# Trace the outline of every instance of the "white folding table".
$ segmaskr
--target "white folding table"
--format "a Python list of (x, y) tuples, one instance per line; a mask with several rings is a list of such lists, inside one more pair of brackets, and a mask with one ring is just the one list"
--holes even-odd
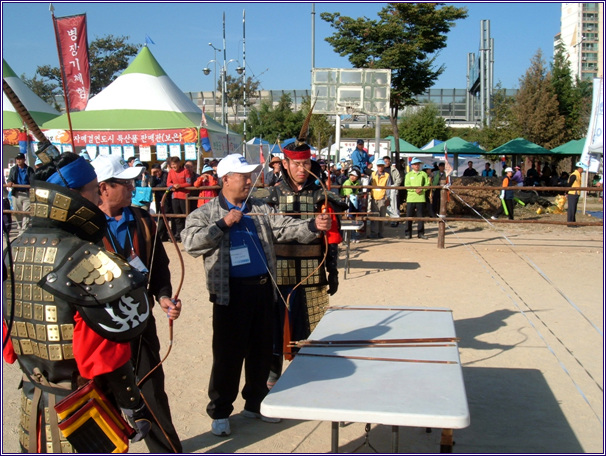
[(441, 452), (452, 452), (452, 430), (468, 427), (470, 420), (452, 313), (448, 308), (408, 308), (395, 306), (390, 308), (378, 307), (330, 307), (310, 336), (307, 343), (295, 357), (261, 405), (261, 413), (267, 416), (290, 419), (332, 421), (332, 452), (338, 452), (338, 422), (353, 422), (382, 424), (392, 426), (392, 444), (394, 452), (398, 451), (399, 426), (442, 428)]

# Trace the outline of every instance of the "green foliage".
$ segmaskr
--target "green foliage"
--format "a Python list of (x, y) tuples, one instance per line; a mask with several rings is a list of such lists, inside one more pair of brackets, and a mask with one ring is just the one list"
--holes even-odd
[[(241, 110), (244, 105), (244, 95), (246, 91), (246, 107), (249, 108), (254, 105), (255, 100), (259, 98), (259, 82), (250, 77), (247, 78), (245, 86), (243, 83), (243, 77), (233, 77), (230, 75), (226, 75), (227, 99), (227, 106), (233, 110), (235, 114), (237, 110)], [(217, 92), (222, 94), (221, 83), (218, 82)]]
[(392, 69), (391, 101), (392, 117), (397, 118), (399, 109), (405, 106), (417, 104), (414, 97), (430, 88), (444, 70), (444, 66), (434, 67), (436, 53), (446, 46), (447, 34), (455, 24), (455, 20), (467, 17), (467, 8), (458, 8), (440, 3), (390, 3), (378, 13), (378, 20), (372, 20), (365, 17), (356, 19), (344, 16), (339, 13), (322, 13), (320, 17), (335, 29), (335, 33), (325, 39), (341, 56), (348, 56), (351, 63), (355, 68), (367, 68)]
[(521, 137), (549, 149), (556, 147), (563, 143), (566, 135), (565, 126), (565, 119), (559, 112), (558, 98), (553, 88), (551, 74), (546, 69), (540, 48), (531, 61), (531, 66), (520, 80), (520, 89), (516, 96), (516, 101), (511, 110), (515, 126), (519, 131)]
[(418, 147), (422, 147), (433, 139), (444, 140), (448, 140), (449, 136), (445, 121), (439, 114), (438, 108), (434, 104), (430, 104), (417, 110), (413, 113), (404, 116), (401, 121), (399, 127), (399, 137)]
[(591, 91), (586, 93), (586, 85), (577, 79), (576, 84), (573, 80), (570, 63), (566, 55), (563, 43), (560, 40), (556, 46), (554, 58), (551, 67), (551, 84), (559, 102), (559, 112), (565, 119), (565, 123), (566, 135), (563, 142), (583, 137), (586, 133), (588, 123), (590, 114), (591, 102)]
[[(107, 35), (107, 36), (95, 39), (89, 46), (90, 79), (91, 83), (90, 96), (96, 95), (115, 80), (123, 70), (127, 68), (130, 58), (137, 54), (139, 46), (126, 43), (128, 36), (119, 36)], [(62, 95), (61, 75), (59, 68), (48, 65), (38, 66), (33, 78), (29, 79), (23, 75), (22, 79), (27, 86), (42, 99), (56, 107), (55, 98)]]
[[(320, 114), (312, 114), (310, 121), (309, 128), (308, 142), (319, 150), (332, 144), (335, 128), (328, 120), (326, 115)], [(302, 109), (306, 114), (310, 111), (311, 102), (310, 98), (306, 97), (303, 101), (302, 105)]]
[(516, 102), (515, 97), (507, 96), (505, 89), (502, 89), (500, 82), (495, 88), (493, 92), (491, 115), (491, 125), (483, 127), (479, 132), (479, 137), (478, 141), (485, 150), (489, 151), (506, 143), (511, 140), (522, 136), (522, 132), (518, 129), (513, 115), (512, 108)]
[(277, 104), (274, 108), (270, 100), (263, 100), (259, 108), (253, 107), (249, 113), (247, 128), (251, 134), (246, 137), (260, 137), (272, 143), (278, 138), (282, 140), (290, 138), (299, 134), (306, 114), (302, 111), (292, 112), (292, 100), (289, 94), (284, 93)]
[(125, 42), (130, 38), (127, 36), (119, 36), (115, 37), (111, 34), (104, 37), (95, 39), (89, 46), (90, 71), (91, 83), (91, 97), (99, 93), (119, 76), (123, 70), (127, 68), (129, 63), (129, 59), (137, 55), (140, 45), (132, 45)]

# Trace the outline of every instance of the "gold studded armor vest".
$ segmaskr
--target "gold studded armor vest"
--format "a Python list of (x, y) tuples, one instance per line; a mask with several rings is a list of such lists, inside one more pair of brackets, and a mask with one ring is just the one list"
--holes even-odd
[[(320, 263), (324, 255), (324, 244), (320, 238), (307, 245), (293, 243), (275, 244), (277, 263), (277, 285), (294, 286), (314, 271)], [(276, 207), (278, 212), (292, 214), (293, 218), (304, 219), (315, 218), (318, 206), (324, 201), (324, 194), (321, 188), (315, 185), (308, 185), (300, 191), (294, 192), (286, 182), (282, 181), (278, 186), (271, 187), (269, 191), (268, 203)], [(301, 286), (314, 286), (327, 285), (326, 269), (322, 267), (314, 272)]]
[[(101, 240), (106, 223), (105, 215), (89, 201), (64, 187), (37, 181), (30, 191), (32, 226), (11, 243), (13, 267), (7, 269), (9, 277), (5, 283), (5, 301), (4, 318), (7, 323), (12, 321), (11, 340), (23, 372), (31, 379), (36, 368), (53, 384), (68, 383), (75, 390), (78, 371), (73, 352), (74, 314), (78, 311), (89, 326), (107, 339), (119, 342), (135, 339), (145, 326), (149, 310), (144, 288), (145, 278), (129, 266), (123, 259), (106, 252), (95, 244)], [(129, 307), (130, 316), (122, 314), (119, 309), (125, 299), (136, 300), (138, 305)], [(51, 389), (39, 386), (43, 390), (55, 392)]]

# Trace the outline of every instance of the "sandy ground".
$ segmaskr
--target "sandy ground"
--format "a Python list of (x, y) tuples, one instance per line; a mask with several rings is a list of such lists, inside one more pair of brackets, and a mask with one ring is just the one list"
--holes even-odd
[[(603, 401), (604, 344), (603, 227), (570, 228), (558, 226), (453, 223), (447, 231), (446, 249), (437, 249), (437, 224), (427, 224), (428, 240), (403, 240), (403, 227), (385, 227), (385, 240), (364, 240), (351, 246), (351, 268), (345, 280), (341, 269), (339, 292), (330, 299), (332, 305), (398, 305), (452, 308), (455, 321), (471, 419), (469, 428), (454, 431), (454, 453), (600, 453), (604, 452)], [(185, 255), (186, 277), (181, 296), (184, 306), (181, 318), (175, 323), (175, 345), (164, 366), (174, 419), (186, 452), (211, 453), (325, 453), (330, 451), (330, 422), (286, 420), (275, 425), (241, 417), (242, 399), (238, 398), (231, 420), (232, 435), (222, 439), (210, 433), (210, 419), (205, 412), (211, 357), (211, 307), (205, 285), (202, 260)], [(3, 364), (3, 452), (17, 452), (18, 367)], [(439, 451), (440, 430), (429, 433), (423, 428), (400, 429), (400, 452), (433, 453)], [(365, 442), (364, 423), (349, 423), (340, 429), (340, 451), (352, 452)], [(369, 441), (379, 453), (391, 452), (390, 427), (373, 424)], [(157, 314), (164, 351), (167, 339), (166, 319)], [(166, 245), (177, 277), (179, 267), (171, 243)], [(144, 444), (132, 444), (130, 452), (148, 452)], [(372, 452), (372, 448), (362, 446), (358, 452)], [(341, 252), (341, 268), (345, 259), (344, 247)]]

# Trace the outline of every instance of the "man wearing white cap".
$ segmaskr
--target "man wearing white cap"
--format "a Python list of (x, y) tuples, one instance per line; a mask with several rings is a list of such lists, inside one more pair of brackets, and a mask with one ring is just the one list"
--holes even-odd
[[(407, 194), (406, 217), (423, 217), (426, 203), (426, 199), (425, 194), (426, 190), (421, 188), (413, 189), (407, 189)], [(410, 162), (412, 170), (406, 174), (404, 186), (409, 187), (421, 187), (429, 185), (429, 179), (426, 173), (420, 169), (424, 163), (419, 159), (415, 157)], [(424, 233), (424, 222), (420, 221), (417, 224), (417, 233), (419, 239), (427, 239)], [(412, 221), (406, 221), (405, 239), (412, 239)]]
[(229, 418), (234, 408), (233, 403), (237, 397), (243, 362), (245, 371), (245, 383), (242, 393), (245, 402), (243, 416), (270, 422), (281, 420), (260, 415), (260, 405), (268, 392), (267, 383), (272, 355), (274, 305), (278, 297), (273, 286), (276, 275), (276, 259), (274, 243), (292, 241), (308, 243), (320, 236), (321, 232), (330, 229), (330, 215), (321, 214), (311, 219), (300, 220), (276, 214), (270, 206), (250, 196), (253, 185), (252, 172), (261, 172), (260, 165), (251, 165), (241, 154), (233, 154), (223, 158), (216, 169), (222, 188), (218, 196), (188, 215), (185, 227), (181, 234), (184, 249), (192, 256), (204, 258), (207, 286), (213, 306), (213, 363), (208, 392), (210, 400), (206, 411), (213, 420), (211, 432), (219, 437), (231, 434)]
[[(146, 210), (131, 205), (135, 181), (143, 171), (143, 166), (130, 167), (119, 155), (96, 156), (92, 163), (97, 175), (101, 200), (99, 207), (106, 215), (107, 227), (103, 242), (106, 249), (121, 255), (135, 268), (147, 276), (149, 303), (153, 306), (154, 298), (171, 320), (178, 318), (181, 308), (180, 300), (173, 301), (169, 260), (162, 242), (156, 242), (156, 224)], [(183, 452), (179, 437), (173, 425), (168, 399), (164, 386), (164, 373), (160, 361), (160, 343), (157, 335), (155, 318), (150, 311), (148, 324), (141, 337), (131, 343), (132, 360), (138, 380), (144, 378), (154, 367), (159, 366), (142, 384), (141, 388), (149, 407), (160, 424), (154, 422), (150, 432), (145, 439), (150, 453)]]

